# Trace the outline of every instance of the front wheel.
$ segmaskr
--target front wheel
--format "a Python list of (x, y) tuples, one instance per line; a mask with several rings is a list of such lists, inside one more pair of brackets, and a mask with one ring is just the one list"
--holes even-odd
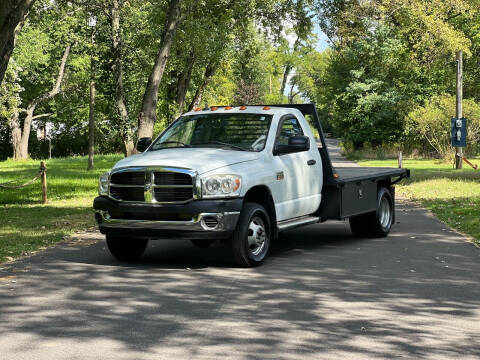
[(387, 188), (383, 187), (379, 189), (377, 197), (377, 210), (374, 212), (353, 217), (349, 219), (351, 229), (354, 235), (361, 237), (386, 237), (390, 231), (393, 222), (394, 210), (393, 198), (390, 192)]
[(121, 261), (132, 261), (138, 259), (144, 252), (148, 244), (148, 239), (130, 238), (126, 238), (110, 236), (107, 235), (106, 239), (108, 248), (111, 254), (116, 258)]
[(245, 203), (242, 208), (239, 220), (231, 241), (231, 246), (234, 258), (237, 264), (243, 267), (252, 267), (260, 265), (266, 257), (269, 250), (271, 239), (271, 228), (268, 213), (262, 205), (254, 203)]

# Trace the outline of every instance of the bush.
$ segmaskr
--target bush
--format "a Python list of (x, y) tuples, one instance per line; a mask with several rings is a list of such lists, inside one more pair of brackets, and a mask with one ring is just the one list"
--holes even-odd
[[(409, 113), (406, 118), (406, 143), (413, 144), (420, 148), (426, 143), (428, 148), (437, 153), (446, 160), (453, 159), (454, 152), (451, 146), (451, 118), (455, 115), (456, 103), (455, 96), (445, 95), (433, 97), (423, 106), (419, 106)], [(480, 105), (470, 98), (463, 101), (463, 116), (468, 119), (467, 136), (467, 146), (464, 150), (466, 155), (470, 156), (479, 154), (480, 150)]]

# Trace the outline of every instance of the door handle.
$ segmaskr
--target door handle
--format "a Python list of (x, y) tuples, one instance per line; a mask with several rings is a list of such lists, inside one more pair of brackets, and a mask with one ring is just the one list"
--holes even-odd
[(315, 165), (316, 164), (316, 160), (310, 159), (312, 160), (308, 160), (307, 163), (309, 166)]

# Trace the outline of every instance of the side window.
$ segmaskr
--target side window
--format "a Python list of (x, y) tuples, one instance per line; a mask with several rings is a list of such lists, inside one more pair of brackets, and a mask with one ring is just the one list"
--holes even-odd
[(304, 135), (303, 131), (297, 119), (293, 117), (283, 120), (283, 121), (277, 135), (276, 144), (283, 145), (288, 145), (288, 141), (290, 137), (298, 135)]

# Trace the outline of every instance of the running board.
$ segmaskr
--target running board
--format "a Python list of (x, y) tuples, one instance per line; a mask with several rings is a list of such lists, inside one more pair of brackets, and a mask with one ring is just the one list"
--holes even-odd
[(281, 231), (288, 230), (294, 228), (311, 224), (317, 223), (321, 220), (320, 219), (319, 217), (318, 217), (307, 216), (303, 217), (287, 220), (282, 221), (277, 223), (277, 226), (280, 232)]

